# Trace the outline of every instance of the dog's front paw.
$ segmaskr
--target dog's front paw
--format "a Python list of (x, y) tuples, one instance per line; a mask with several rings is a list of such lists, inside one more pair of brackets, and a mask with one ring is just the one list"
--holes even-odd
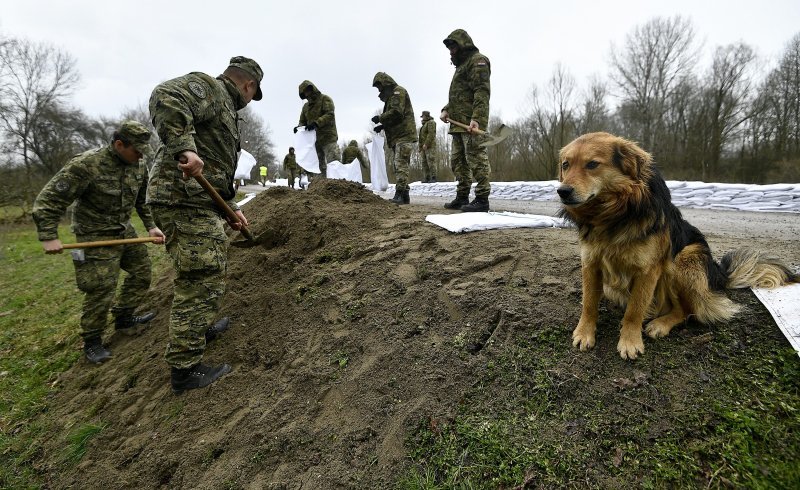
[(644, 345), (640, 329), (635, 332), (622, 332), (617, 347), (617, 349), (620, 355), (623, 359), (636, 359), (639, 354), (644, 354)]
[(578, 347), (581, 351), (585, 351), (594, 347), (596, 342), (595, 333), (595, 329), (586, 328), (579, 325), (572, 333), (573, 345), (574, 347)]
[(648, 323), (645, 328), (645, 331), (648, 336), (652, 338), (661, 338), (666, 336), (671, 332), (672, 327), (656, 319)]

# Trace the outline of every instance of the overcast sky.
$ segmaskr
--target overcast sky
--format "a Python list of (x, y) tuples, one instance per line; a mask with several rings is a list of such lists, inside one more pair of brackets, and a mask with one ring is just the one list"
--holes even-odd
[(124, 109), (146, 104), (153, 87), (160, 82), (195, 70), (218, 76), (234, 54), (253, 57), (264, 69), (263, 100), (249, 104), (269, 125), (279, 158), (293, 142), (292, 127), (296, 125), (302, 105), (297, 85), (307, 78), (334, 99), (340, 141), (354, 139), (361, 142), (372, 126), (369, 119), (382, 105), (371, 82), (375, 72), (385, 71), (409, 92), (416, 114), (428, 109), (435, 118), (446, 101), (453, 69), (442, 41), (455, 28), (464, 28), (492, 64), (491, 113), (511, 121), (519, 116), (532, 85), (544, 86), (559, 61), (575, 78), (582, 89), (591, 75), (606, 79), (611, 45), (621, 46), (628, 32), (654, 17), (682, 15), (692, 20), (706, 60), (716, 46), (742, 41), (754, 46), (770, 68), (791, 38), (800, 31), (800, 0), (724, 1), (690, 0), (634, 1), (471, 1), (408, 0), (404, 1), (206, 1), (162, 0), (114, 1), (0, 0), (0, 33), (54, 44), (74, 56), (83, 81), (72, 102), (90, 114), (117, 117)]

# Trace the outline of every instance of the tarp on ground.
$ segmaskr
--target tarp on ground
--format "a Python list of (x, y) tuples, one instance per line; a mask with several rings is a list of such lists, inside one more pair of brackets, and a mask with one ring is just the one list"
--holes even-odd
[(505, 212), (494, 212), (476, 213), (470, 212), (468, 213), (444, 214), (428, 215), (425, 220), (455, 233), (463, 233), (484, 230), (518, 228), (562, 228), (571, 226), (561, 218), (539, 215)]
[(349, 164), (343, 164), (338, 161), (328, 162), (326, 171), (328, 179), (342, 179), (362, 183), (363, 181), (360, 166), (357, 159)]

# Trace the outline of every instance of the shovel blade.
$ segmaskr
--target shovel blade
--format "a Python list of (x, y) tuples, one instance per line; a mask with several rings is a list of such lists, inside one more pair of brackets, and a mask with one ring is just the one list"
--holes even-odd
[(512, 129), (504, 124), (502, 124), (494, 129), (492, 134), (488, 133), (485, 133), (486, 140), (479, 145), (483, 147), (493, 146), (503, 141), (509, 137), (512, 133)]

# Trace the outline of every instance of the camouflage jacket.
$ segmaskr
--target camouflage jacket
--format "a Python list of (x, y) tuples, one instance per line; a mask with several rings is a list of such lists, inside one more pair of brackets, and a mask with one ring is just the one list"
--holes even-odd
[(383, 113), (379, 116), (380, 122), (383, 126), (389, 148), (393, 148), (398, 143), (417, 142), (417, 135), (415, 114), (407, 91), (396, 83), (388, 74), (378, 73), (375, 77), (376, 82), (380, 83), (380, 98), (384, 103)]
[(288, 153), (284, 158), (283, 162), (283, 166), (284, 170), (296, 170), (297, 168), (296, 158), (296, 154)]
[(366, 159), (361, 151), (358, 146), (356, 141), (352, 140), (345, 148), (342, 153), (342, 164), (348, 164), (352, 162), (357, 158), (362, 168), (367, 168), (367, 163)]
[(299, 120), (299, 124), (304, 126), (313, 122), (317, 124), (316, 135), (316, 142), (321, 146), (337, 142), (338, 138), (334, 111), (335, 111), (334, 103), (330, 97), (321, 93), (311, 81), (305, 81), (300, 84), (299, 89), (301, 96), (307, 87), (312, 87), (313, 93), (307, 100), (302, 108)]
[(239, 209), (234, 201), (235, 193), (233, 184), (240, 146), (240, 136), (237, 111), (247, 105), (239, 89), (227, 77), (221, 76), (215, 79), (203, 73), (194, 72), (187, 75), (163, 82), (155, 88), (150, 98), (149, 107), (151, 118), (162, 144), (150, 173), (147, 197), (147, 204), (208, 208), (215, 208), (213, 200), (193, 178), (183, 179), (181, 170), (177, 167), (176, 156), (183, 151), (190, 150), (196, 152), (204, 162), (203, 175), (233, 210)]
[[(442, 109), (448, 112), (450, 118), (464, 124), (469, 124), (471, 120), (477, 121), (481, 129), (485, 130), (488, 126), (490, 91), (490, 77), (491, 71), (489, 59), (481, 54), (474, 45), (469, 35), (463, 30), (457, 29), (446, 38), (454, 41), (461, 46), (453, 62), (457, 66), (450, 85), (448, 104)], [(449, 133), (465, 132), (465, 130), (454, 125), (450, 125)]]
[(88, 151), (73, 158), (47, 183), (36, 198), (33, 209), (33, 216), (40, 241), (58, 239), (57, 228), (60, 220), (69, 204), (76, 203), (72, 216), (72, 230), (78, 237), (107, 238), (121, 238), (132, 229), (130, 218), (134, 207), (148, 230), (156, 226), (149, 209), (145, 204), (147, 167), (143, 160), (136, 164), (130, 164), (122, 160), (110, 145), (103, 148)]
[(431, 119), (424, 121), (419, 131), (419, 147), (421, 150), (423, 145), (427, 145), (427, 149), (430, 150), (434, 149), (436, 144), (436, 136), (437, 126), (435, 120)]

